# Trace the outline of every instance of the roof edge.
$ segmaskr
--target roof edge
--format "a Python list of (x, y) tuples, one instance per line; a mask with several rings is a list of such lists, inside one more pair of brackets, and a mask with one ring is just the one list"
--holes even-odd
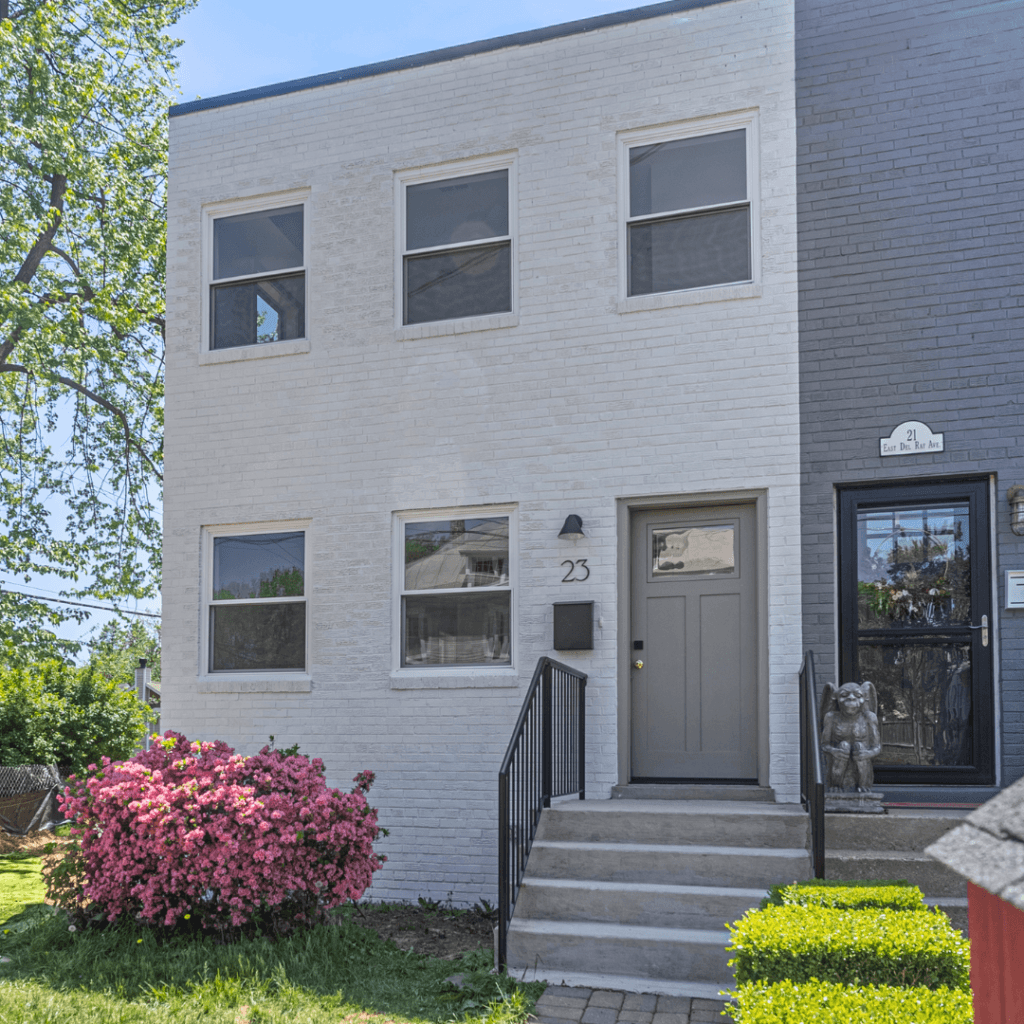
[(668, 0), (660, 3), (541, 28), (425, 52), (347, 69), (253, 88), (213, 97), (180, 103), (169, 107), (169, 118), (330, 85), (443, 62), (511, 47), (523, 46), (684, 11), (721, 4), (731, 0)]

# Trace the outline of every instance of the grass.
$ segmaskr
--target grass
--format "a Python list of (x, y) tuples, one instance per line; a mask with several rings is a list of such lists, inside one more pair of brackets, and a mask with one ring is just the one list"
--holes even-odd
[(42, 903), (45, 895), (45, 887), (40, 875), (42, 861), (38, 857), (15, 854), (0, 857), (0, 926), (11, 917), (23, 913), (27, 906)]
[[(61, 914), (46, 906), (30, 905), (0, 925), (0, 956), (11, 960), (0, 965), (0, 1024), (133, 1024), (154, 1021), (196, 1024), (398, 1024), (405, 1022), (488, 1024), (522, 1024), (544, 984), (521, 985), (489, 973), (492, 958), (487, 950), (473, 952), (456, 962), (403, 952), (359, 924), (350, 911), (340, 915), (338, 924), (321, 926), (283, 940), (256, 937), (219, 945), (212, 936), (180, 935), (162, 939), (154, 931), (129, 924), (70, 932)], [(15, 875), (7, 858), (1, 858), (0, 889)], [(461, 990), (444, 980), (455, 972), (465, 975)]]

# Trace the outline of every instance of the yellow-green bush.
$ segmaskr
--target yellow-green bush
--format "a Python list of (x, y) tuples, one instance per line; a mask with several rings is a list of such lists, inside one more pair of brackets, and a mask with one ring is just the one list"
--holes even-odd
[(783, 981), (773, 984), (761, 983), (740, 985), (734, 1001), (726, 1008), (737, 1024), (892, 1024), (971, 1024), (973, 1017), (970, 994), (960, 989), (913, 987), (875, 986), (855, 987), (813, 979), (805, 984)]
[(730, 949), (737, 982), (804, 982), (814, 978), (847, 985), (943, 986), (969, 991), (969, 945), (942, 914), (929, 911), (843, 910), (818, 906), (771, 906), (750, 912), (730, 927), (732, 938)]
[(852, 883), (817, 880), (813, 882), (795, 882), (789, 885), (772, 886), (761, 905), (761, 909), (771, 905), (820, 906), (841, 909), (868, 909), (927, 910), (921, 890), (904, 882)]

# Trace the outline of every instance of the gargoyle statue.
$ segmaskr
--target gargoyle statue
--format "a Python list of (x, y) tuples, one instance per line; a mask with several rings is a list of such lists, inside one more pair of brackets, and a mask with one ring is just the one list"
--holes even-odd
[(846, 683), (837, 689), (831, 684), (825, 684), (821, 715), (821, 746), (826, 758), (826, 787), (831, 790), (843, 791), (852, 788), (861, 793), (872, 791), (873, 783), (873, 760), (882, 750), (877, 713), (877, 695), (873, 682), (865, 681), (861, 683)]

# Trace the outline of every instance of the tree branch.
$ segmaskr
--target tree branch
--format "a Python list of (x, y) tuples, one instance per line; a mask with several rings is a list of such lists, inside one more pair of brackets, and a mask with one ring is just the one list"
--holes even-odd
[[(123, 411), (94, 391), (72, 379), (59, 374), (54, 374), (52, 379), (78, 392), (106, 410), (119, 419), (124, 430), (126, 449), (134, 449), (147, 464), (158, 479), (163, 483), (163, 477), (145, 449), (132, 438), (130, 425)], [(29, 368), (16, 364), (0, 363), (0, 373), (13, 372), (21, 373), (29, 377), (36, 376)]]
[(51, 180), (50, 208), (56, 211), (49, 226), (40, 234), (14, 279), (18, 283), (27, 284), (31, 282), (43, 258), (49, 249), (60, 225), (63, 212), (63, 200), (67, 185), (67, 178), (62, 174), (55, 174)]

